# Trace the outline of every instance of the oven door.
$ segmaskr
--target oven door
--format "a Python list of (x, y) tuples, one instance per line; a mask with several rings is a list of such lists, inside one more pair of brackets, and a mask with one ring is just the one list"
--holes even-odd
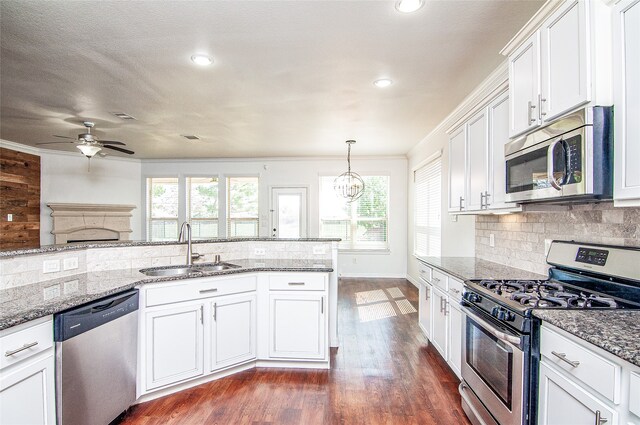
[[(587, 135), (584, 127), (531, 146), (522, 146), (520, 150), (508, 156), (506, 162), (506, 200), (512, 202), (518, 201), (523, 202), (567, 196), (581, 195), (586, 193), (585, 176), (586, 159), (585, 144)], [(515, 141), (511, 144), (523, 143), (521, 141)], [(512, 150), (514, 146), (506, 148)]]
[(524, 389), (524, 353), (522, 348), (524, 344), (524, 336), (518, 335), (488, 318), (484, 319), (467, 307), (462, 307), (464, 319), (463, 344), (462, 378), (489, 412), (500, 425), (521, 425), (523, 421), (523, 398), (526, 393)]

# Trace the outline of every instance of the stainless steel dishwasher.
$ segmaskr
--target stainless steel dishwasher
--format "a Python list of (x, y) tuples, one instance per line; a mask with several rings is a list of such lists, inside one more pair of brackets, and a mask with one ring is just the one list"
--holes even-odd
[(86, 304), (58, 314), (54, 316), (54, 337), (56, 344), (56, 402), (58, 425), (107, 425), (119, 417), (136, 399), (137, 334), (138, 322), (138, 289), (133, 289)]

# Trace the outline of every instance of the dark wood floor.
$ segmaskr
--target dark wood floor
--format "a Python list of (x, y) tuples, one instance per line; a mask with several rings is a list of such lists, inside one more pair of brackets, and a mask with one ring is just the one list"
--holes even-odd
[[(416, 288), (404, 279), (342, 279), (339, 288), (339, 317), (340, 347), (331, 351), (331, 370), (277, 370), (260, 368), (247, 371), (133, 407), (122, 423), (127, 425), (192, 424), (389, 424), (469, 424), (460, 406), (460, 400), (457, 390), (458, 380), (420, 331), (417, 321), (418, 296)], [(399, 293), (388, 288), (399, 288)]]

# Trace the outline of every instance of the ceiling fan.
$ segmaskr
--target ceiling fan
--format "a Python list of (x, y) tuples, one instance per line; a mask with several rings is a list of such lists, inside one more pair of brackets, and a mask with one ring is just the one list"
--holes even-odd
[(91, 129), (96, 125), (92, 122), (88, 121), (84, 121), (83, 124), (87, 129), (86, 133), (78, 134), (77, 139), (71, 137), (54, 135), (54, 137), (74, 140), (72, 141), (46, 142), (42, 143), (37, 143), (37, 145), (57, 144), (66, 143), (73, 143), (89, 159), (105, 148), (131, 155), (135, 153), (133, 151), (117, 146), (126, 146), (126, 144), (118, 141), (100, 140), (98, 137), (91, 133)]

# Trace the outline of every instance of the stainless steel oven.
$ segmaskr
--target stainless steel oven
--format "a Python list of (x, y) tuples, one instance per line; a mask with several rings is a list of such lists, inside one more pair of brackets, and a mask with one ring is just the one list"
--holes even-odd
[(606, 199), (612, 196), (612, 107), (593, 107), (583, 109), (567, 116), (527, 136), (509, 143), (505, 147), (506, 169), (506, 201), (517, 202), (554, 201), (564, 202), (576, 199)]
[(463, 407), (470, 419), (477, 425), (521, 425), (526, 417), (527, 393), (525, 387), (528, 382), (528, 376), (525, 366), (528, 340), (529, 336), (511, 329), (480, 312), (475, 312), (471, 307), (463, 306), (463, 342), (462, 375), (463, 381), (460, 387)]

